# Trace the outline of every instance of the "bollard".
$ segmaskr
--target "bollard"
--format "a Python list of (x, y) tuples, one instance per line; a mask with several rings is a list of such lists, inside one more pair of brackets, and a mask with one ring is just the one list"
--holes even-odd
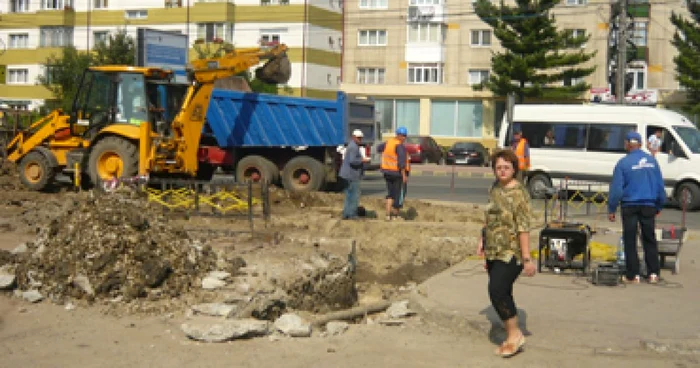
[(252, 181), (248, 180), (248, 197), (247, 201), (248, 205), (248, 217), (252, 234), (254, 233), (253, 214), (253, 205), (252, 200), (253, 196), (252, 189)]
[(75, 191), (80, 191), (81, 185), (80, 181), (81, 175), (80, 170), (80, 166), (78, 162), (77, 161), (74, 165), (74, 186)]

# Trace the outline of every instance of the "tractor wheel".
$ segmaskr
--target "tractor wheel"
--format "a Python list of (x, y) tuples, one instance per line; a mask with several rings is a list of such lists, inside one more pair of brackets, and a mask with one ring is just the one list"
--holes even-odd
[(56, 168), (52, 166), (49, 159), (43, 154), (34, 150), (21, 159), (19, 167), (19, 177), (24, 186), (31, 190), (40, 191), (47, 189), (53, 182), (56, 174)]
[(276, 165), (264, 157), (257, 155), (249, 155), (241, 159), (236, 166), (236, 180), (239, 182), (245, 182), (250, 181), (257, 182), (266, 181), (269, 183), (276, 183), (279, 179), (279, 171)]
[(314, 158), (307, 156), (299, 156), (290, 160), (284, 167), (282, 177), (282, 183), (285, 189), (296, 192), (305, 192), (318, 191), (322, 189), (325, 183), (325, 172), (323, 164)]
[(101, 182), (126, 177), (132, 177), (138, 175), (138, 149), (136, 145), (129, 141), (118, 137), (107, 137), (95, 144), (89, 158), (89, 173), (91, 181), (95, 186), (99, 186)]

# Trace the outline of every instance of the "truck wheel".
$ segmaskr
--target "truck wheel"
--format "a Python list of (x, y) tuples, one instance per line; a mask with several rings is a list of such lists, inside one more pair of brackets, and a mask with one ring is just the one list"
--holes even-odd
[(53, 182), (56, 172), (56, 168), (52, 166), (49, 159), (42, 153), (34, 151), (29, 153), (20, 161), (19, 170), (19, 177), (24, 186), (31, 190), (40, 191), (47, 189)]
[(135, 144), (127, 140), (116, 137), (107, 137), (97, 143), (92, 150), (89, 159), (89, 173), (92, 183), (97, 186), (103, 181), (124, 177), (132, 177), (138, 175), (138, 149)]
[(681, 184), (678, 188), (676, 192), (676, 200), (682, 208), (685, 201), (686, 210), (692, 211), (700, 209), (700, 188), (697, 184), (690, 182), (686, 182)]
[(249, 181), (257, 182), (266, 181), (269, 183), (273, 183), (279, 181), (279, 170), (270, 160), (258, 155), (249, 155), (241, 159), (236, 166), (236, 180), (240, 182), (245, 182)]
[(530, 194), (533, 199), (542, 199), (546, 198), (546, 189), (552, 188), (552, 183), (550, 178), (546, 175), (542, 173), (537, 173), (532, 176), (528, 179), (527, 184)]
[(318, 191), (322, 189), (325, 183), (325, 172), (323, 164), (317, 160), (308, 156), (299, 156), (290, 160), (284, 167), (282, 177), (282, 183), (285, 189), (297, 192), (303, 192)]

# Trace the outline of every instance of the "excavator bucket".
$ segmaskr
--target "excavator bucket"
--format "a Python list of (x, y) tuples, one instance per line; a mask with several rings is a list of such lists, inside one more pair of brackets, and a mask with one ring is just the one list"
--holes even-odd
[(266, 83), (273, 84), (284, 84), (288, 82), (291, 76), (291, 64), (285, 52), (270, 59), (261, 67), (256, 69), (255, 74), (256, 78)]

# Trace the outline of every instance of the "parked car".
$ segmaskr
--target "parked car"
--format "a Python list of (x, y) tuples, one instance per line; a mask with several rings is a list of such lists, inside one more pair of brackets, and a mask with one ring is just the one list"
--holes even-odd
[(408, 136), (404, 143), (407, 153), (410, 157), (412, 163), (428, 163), (445, 164), (445, 156), (442, 149), (432, 137), (426, 136)]
[(475, 142), (457, 142), (448, 150), (446, 160), (447, 164), (461, 164), (485, 166), (489, 164), (489, 159), (487, 150), (481, 143)]

